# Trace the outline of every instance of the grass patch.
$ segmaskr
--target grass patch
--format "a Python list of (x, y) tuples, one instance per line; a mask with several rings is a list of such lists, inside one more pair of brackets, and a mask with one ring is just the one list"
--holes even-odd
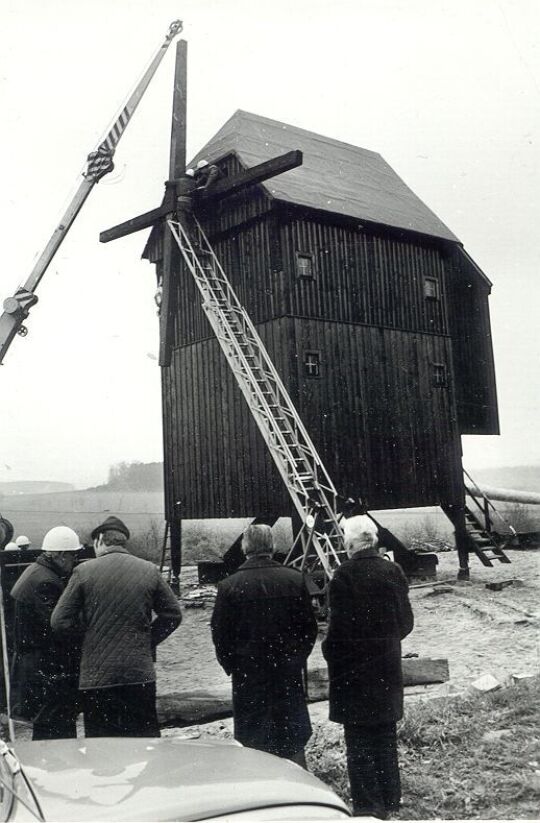
[(401, 534), (401, 540), (409, 550), (426, 550), (438, 552), (451, 551), (455, 547), (452, 540), (442, 533), (437, 523), (429, 516), (407, 525)]
[[(538, 698), (540, 677), (506, 688), (491, 694), (425, 701), (410, 705), (399, 728), (399, 749), (404, 802), (400, 814), (402, 819), (537, 819), (540, 805), (540, 704)], [(318, 725), (308, 748), (309, 764), (315, 774), (330, 784), (341, 797), (350, 802), (342, 731), (340, 726), (328, 722)]]

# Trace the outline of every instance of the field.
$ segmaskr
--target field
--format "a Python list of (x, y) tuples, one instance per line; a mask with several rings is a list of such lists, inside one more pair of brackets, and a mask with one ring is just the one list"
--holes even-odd
[[(13, 523), (16, 535), (22, 533), (28, 536), (35, 547), (39, 547), (46, 531), (56, 525), (64, 524), (74, 528), (84, 542), (88, 541), (91, 530), (110, 514), (115, 514), (126, 522), (132, 534), (131, 548), (139, 556), (158, 561), (164, 532), (163, 496), (162, 492), (110, 491), (83, 490), (43, 494), (5, 495), (0, 501), (0, 513)], [(390, 510), (373, 513), (377, 520), (392, 531), (408, 546), (421, 546), (437, 550), (452, 547), (452, 527), (442, 511), (435, 507), (419, 509)], [(220, 558), (249, 521), (245, 519), (230, 519), (226, 520), (183, 521), (183, 542), (184, 562), (188, 565), (203, 560), (215, 560)], [(540, 507), (501, 504), (500, 509), (519, 531), (540, 530)], [(276, 524), (274, 531), (277, 548), (284, 551), (289, 547), (292, 535), (289, 519), (282, 519)]]

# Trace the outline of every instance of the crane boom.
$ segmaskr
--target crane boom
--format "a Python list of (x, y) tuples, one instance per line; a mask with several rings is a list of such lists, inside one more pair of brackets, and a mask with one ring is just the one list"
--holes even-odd
[(114, 169), (113, 156), (117, 145), (159, 65), (172, 41), (182, 31), (182, 22), (178, 20), (171, 23), (167, 34), (142, 77), (112, 125), (98, 144), (95, 150), (88, 155), (86, 167), (82, 174), (82, 179), (66, 210), (24, 284), (18, 288), (14, 295), (4, 300), (3, 307), (4, 311), (0, 317), (0, 365), (16, 333), (25, 336), (27, 331), (22, 321), (28, 316), (30, 308), (39, 300), (34, 292), (94, 186), (102, 177)]

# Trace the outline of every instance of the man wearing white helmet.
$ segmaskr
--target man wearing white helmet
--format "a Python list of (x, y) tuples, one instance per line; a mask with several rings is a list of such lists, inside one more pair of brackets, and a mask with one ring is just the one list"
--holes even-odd
[(43, 540), (42, 553), (23, 573), (11, 590), (11, 596), (15, 602), (14, 627), (14, 652), (11, 673), (12, 716), (33, 722), (33, 740), (76, 737), (76, 720), (78, 712), (78, 693), (77, 689), (79, 654), (77, 643), (62, 644), (55, 638), (50, 625), (51, 614), (64, 589), (73, 569), (81, 544), (78, 536), (72, 529), (65, 526), (57, 526), (48, 531)]
[(376, 525), (366, 514), (348, 518), (344, 524), (344, 543), (349, 558), (337, 569), (330, 583), (330, 618), (327, 637), (323, 644), (323, 653), (328, 663), (330, 688), (329, 695), (330, 719), (344, 725), (348, 770), (354, 815), (385, 818), (398, 811), (401, 797), (396, 735), (396, 723), (403, 715), (403, 689), (401, 667), (401, 640), (412, 631), (414, 619), (408, 597), (408, 584), (400, 566), (381, 557), (378, 548), (378, 533)]
[(16, 543), (18, 548), (22, 550), (28, 550), (31, 545), (31, 541), (25, 535), (21, 535), (16, 538)]
[(204, 191), (212, 187), (219, 179), (221, 175), (219, 168), (214, 164), (209, 164), (208, 160), (203, 159), (197, 163), (194, 176), (198, 191)]

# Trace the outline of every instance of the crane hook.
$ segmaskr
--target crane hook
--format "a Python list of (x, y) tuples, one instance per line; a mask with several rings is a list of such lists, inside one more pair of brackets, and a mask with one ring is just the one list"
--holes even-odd
[(172, 39), (177, 34), (183, 30), (183, 24), (181, 20), (176, 20), (170, 23), (169, 31), (167, 37), (168, 39)]

